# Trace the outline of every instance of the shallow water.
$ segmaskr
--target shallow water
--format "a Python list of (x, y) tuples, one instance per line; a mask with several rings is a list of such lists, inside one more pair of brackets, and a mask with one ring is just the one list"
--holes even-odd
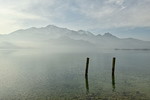
[[(150, 95), (149, 97), (150, 89), (150, 51), (112, 51), (106, 50), (108, 51), (90, 52), (56, 52), (37, 50), (1, 50), (0, 53), (0, 100), (150, 100)], [(112, 60), (113, 57), (116, 57), (116, 61), (115, 76), (113, 77), (111, 76)], [(88, 77), (85, 78), (84, 74), (85, 74), (86, 59), (88, 56), (90, 59), (89, 66), (89, 70)]]

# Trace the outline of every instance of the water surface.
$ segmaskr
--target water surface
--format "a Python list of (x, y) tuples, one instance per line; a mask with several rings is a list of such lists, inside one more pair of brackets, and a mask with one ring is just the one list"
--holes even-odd
[[(106, 50), (108, 51), (88, 52), (52, 52), (49, 50), (0, 50), (0, 100), (150, 100), (149, 92), (150, 94), (150, 51), (114, 51)], [(114, 77), (111, 76), (112, 60), (113, 57), (116, 57), (116, 68)], [(88, 77), (83, 76), (85, 73), (86, 59), (88, 56), (90, 59), (89, 66), (89, 70)]]

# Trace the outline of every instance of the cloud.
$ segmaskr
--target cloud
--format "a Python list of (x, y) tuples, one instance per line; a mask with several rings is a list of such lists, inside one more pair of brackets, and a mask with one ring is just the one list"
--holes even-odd
[(124, 2), (124, 0), (106, 0), (106, 4), (107, 2), (109, 4), (110, 2), (110, 4), (113, 3), (117, 5), (122, 5)]
[(1, 30), (0, 31), (1, 34), (8, 33), (9, 33), (15, 30), (22, 28), (21, 21), (26, 20), (33, 20), (31, 19), (37, 20), (41, 20), (42, 18), (42, 17), (29, 13), (21, 11), (23, 9), (28, 7), (28, 4), (30, 4), (29, 0), (24, 1), (26, 0), (18, 1), (20, 0), (14, 0), (13, 2), (10, 0), (0, 0), (0, 23), (1, 21), (0, 26)]
[[(96, 28), (105, 29), (109, 28), (130, 27), (150, 27), (150, 16), (149, 11), (150, 13), (149, 5), (150, 7), (150, 1), (148, 0), (95, 0), (12, 0), (0, 0), (0, 21), (11, 30), (22, 27), (22, 28), (34, 26), (41, 26), (49, 24), (56, 24), (56, 25), (70, 28), (75, 29), (92, 29)], [(0, 25), (1, 28), (3, 26), (1, 25)]]
[[(104, 28), (117, 27), (141, 27), (150, 26), (150, 14), (147, 12), (150, 12), (149, 5), (150, 7), (150, 1), (146, 0), (141, 0), (143, 1), (137, 0), (131, 0), (130, 2), (121, 0), (107, 0), (107, 2), (102, 0), (101, 1), (93, 3), (89, 3), (83, 4), (81, 2), (81, 12), (91, 19), (95, 21), (92, 22), (95, 23), (94, 27), (98, 27), (100, 26)], [(132, 1), (134, 3), (131, 5)]]

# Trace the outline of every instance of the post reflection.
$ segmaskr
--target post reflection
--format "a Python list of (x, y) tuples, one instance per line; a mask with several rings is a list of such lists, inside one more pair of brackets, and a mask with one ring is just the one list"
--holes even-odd
[(116, 87), (115, 84), (115, 75), (112, 75), (112, 88), (114, 92)]
[(85, 76), (85, 80), (86, 92), (88, 95), (89, 91), (89, 84), (88, 80), (88, 76), (89, 75)]

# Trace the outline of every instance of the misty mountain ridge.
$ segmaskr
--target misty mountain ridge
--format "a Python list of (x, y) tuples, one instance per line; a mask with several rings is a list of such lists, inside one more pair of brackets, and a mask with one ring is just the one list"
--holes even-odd
[[(9, 43), (12, 49), (13, 47), (28, 48), (51, 48), (55, 47), (59, 48), (59, 47), (63, 48), (67, 48), (67, 49), (71, 48), (90, 49), (150, 49), (150, 42), (148, 41), (144, 41), (132, 38), (120, 38), (115, 36), (110, 33), (106, 33), (103, 35), (100, 34), (96, 35), (91, 32), (87, 31), (81, 30), (76, 31), (65, 28), (61, 28), (53, 25), (47, 25), (49, 26), (39, 28), (31, 27), (32, 28), (18, 30), (6, 35), (0, 35), (0, 49), (2, 49), (2, 47), (9, 48)], [(7, 46), (5, 46), (6, 44), (7, 42)]]

